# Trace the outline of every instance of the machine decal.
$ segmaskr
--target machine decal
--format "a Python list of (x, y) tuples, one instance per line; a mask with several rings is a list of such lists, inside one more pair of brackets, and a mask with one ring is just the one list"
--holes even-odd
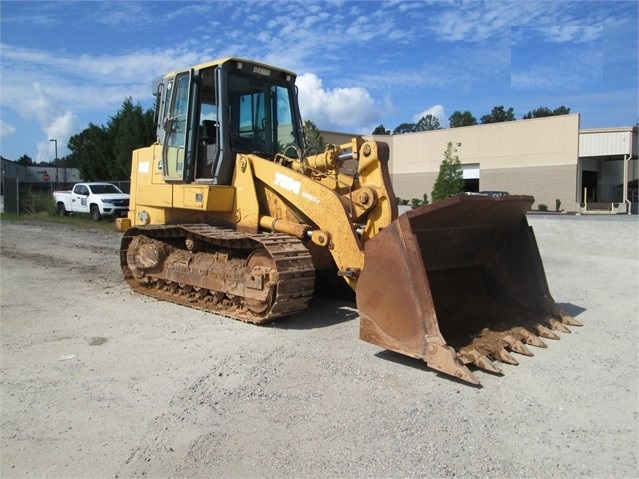
[(270, 76), (272, 70), (255, 66), (253, 70), (253, 73), (256, 73), (267, 76)]
[(150, 167), (150, 165), (148, 161), (146, 162), (140, 162), (138, 165), (138, 173), (143, 174), (149, 173)]
[(275, 175), (274, 184), (275, 186), (279, 186), (283, 188), (296, 194), (300, 194), (301, 182), (283, 174), (275, 171)]
[(306, 192), (302, 192), (301, 195), (304, 198), (317, 204), (320, 204), (320, 200), (316, 197)]

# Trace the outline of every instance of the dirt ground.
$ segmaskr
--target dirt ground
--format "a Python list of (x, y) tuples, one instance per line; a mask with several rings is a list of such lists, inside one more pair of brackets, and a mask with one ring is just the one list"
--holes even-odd
[(483, 387), (472, 387), (437, 374), (421, 362), (390, 353), (358, 339), (358, 321), (354, 303), (315, 299), (309, 311), (266, 326), (250, 325), (134, 294), (121, 279), (117, 254), (119, 235), (31, 221), (0, 223), (1, 318), (0, 393), (1, 416), (0, 475), (4, 477), (416, 477), (636, 477), (639, 469), (638, 323), (639, 313), (639, 223), (636, 217), (536, 216), (531, 216), (553, 296), (570, 313), (585, 324), (529, 357), (518, 356), (519, 366), (503, 365), (503, 377), (477, 371)]

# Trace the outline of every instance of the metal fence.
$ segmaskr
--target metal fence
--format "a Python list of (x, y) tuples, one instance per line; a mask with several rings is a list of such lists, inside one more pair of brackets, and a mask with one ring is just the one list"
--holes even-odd
[[(60, 190), (70, 190), (75, 183), (35, 182), (21, 182), (19, 178), (13, 178), (4, 176), (1, 183), (0, 208), (0, 213), (14, 214), (18, 215), (29, 210), (31, 206), (30, 201), (34, 193), (46, 192), (51, 195), (51, 201), (53, 202), (52, 192)], [(114, 184), (125, 193), (130, 193), (130, 181), (110, 181), (106, 180), (98, 182), (104, 182)]]
[(3, 212), (18, 215), (19, 213), (19, 180), (16, 178), (4, 178), (3, 181)]

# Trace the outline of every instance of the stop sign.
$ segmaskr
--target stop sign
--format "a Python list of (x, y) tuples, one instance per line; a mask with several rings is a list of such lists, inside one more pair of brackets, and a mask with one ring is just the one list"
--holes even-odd
[(46, 172), (45, 172), (42, 177), (42, 179), (46, 182), (48, 182), (50, 179), (50, 175)]

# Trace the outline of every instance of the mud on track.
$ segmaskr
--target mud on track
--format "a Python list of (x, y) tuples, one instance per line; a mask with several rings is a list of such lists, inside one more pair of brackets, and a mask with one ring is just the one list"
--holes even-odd
[(477, 371), (484, 387), (474, 388), (438, 375), (417, 361), (390, 353), (358, 340), (358, 319), (352, 303), (314, 299), (309, 311), (261, 327), (133, 294), (121, 277), (118, 254), (120, 236), (46, 223), (0, 222), (1, 337), (0, 368), (0, 477), (177, 477), (419, 477), (566, 477), (627, 477), (636, 475), (639, 426), (637, 351), (639, 306), (639, 225), (635, 217), (577, 217), (531, 216), (553, 297), (584, 325), (529, 358), (518, 356), (519, 366), (504, 365), (503, 377)]

